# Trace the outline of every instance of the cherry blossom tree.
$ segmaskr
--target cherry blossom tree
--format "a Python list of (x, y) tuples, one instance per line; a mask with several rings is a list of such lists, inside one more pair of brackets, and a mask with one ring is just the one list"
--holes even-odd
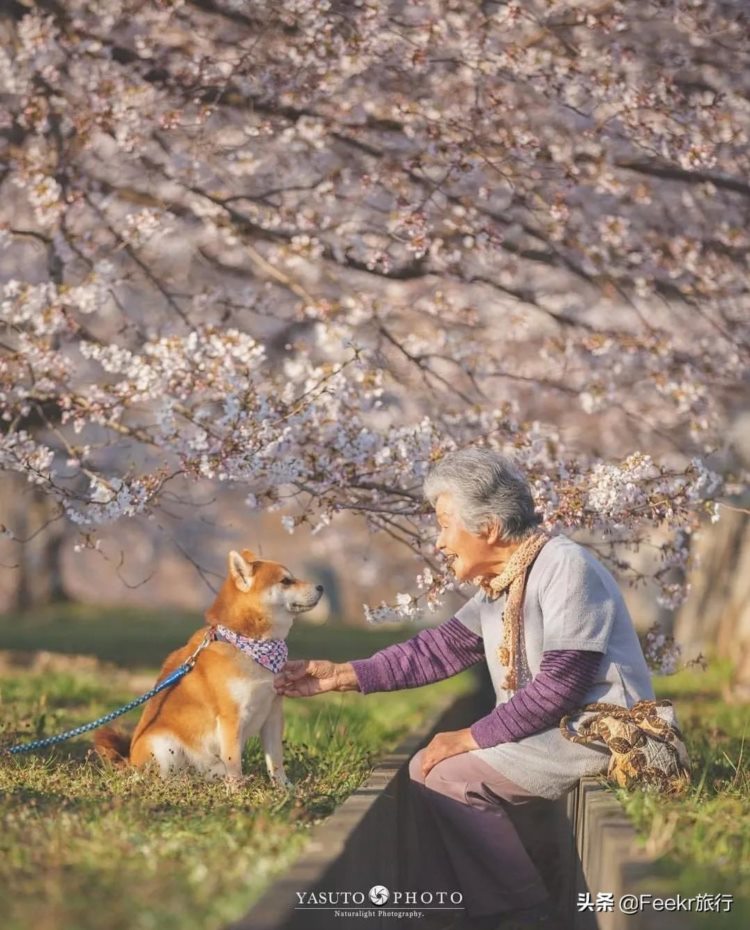
[(2, 301), (0, 305), (0, 466), (21, 475), (90, 546), (102, 524), (156, 512), (171, 481), (188, 478), (244, 488), (249, 509), (284, 508), (285, 525), (334, 534), (337, 515), (351, 512), (417, 553), (415, 589), (367, 613), (375, 619), (435, 605), (450, 581), (431, 553), (431, 518), (419, 489), (429, 463), (453, 447), (478, 442), (512, 453), (527, 470), (548, 526), (587, 529), (601, 554), (637, 583), (642, 574), (621, 554), (660, 528), (658, 579), (664, 604), (681, 602), (692, 535), (747, 478), (727, 468), (726, 425), (747, 400), (750, 167), (750, 41), (744, 4), (695, 0), (532, 2), (258, 0), (13, 0), (3, 6), (0, 78)]

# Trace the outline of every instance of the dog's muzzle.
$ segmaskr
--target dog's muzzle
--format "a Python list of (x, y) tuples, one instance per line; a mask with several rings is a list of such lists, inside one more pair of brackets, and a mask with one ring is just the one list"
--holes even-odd
[(308, 596), (300, 597), (300, 592), (295, 592), (295, 597), (293, 601), (288, 602), (288, 608), (291, 612), (298, 613), (309, 610), (316, 606), (325, 590), (322, 585), (313, 586), (309, 586), (310, 591)]

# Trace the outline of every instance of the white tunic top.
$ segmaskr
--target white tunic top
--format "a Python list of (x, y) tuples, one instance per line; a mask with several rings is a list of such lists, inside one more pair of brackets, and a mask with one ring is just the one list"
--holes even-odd
[[(629, 707), (641, 699), (654, 699), (651, 677), (631, 618), (614, 577), (588, 550), (564, 536), (555, 536), (543, 547), (529, 571), (523, 607), (522, 653), (519, 657), (519, 690), (538, 672), (544, 650), (590, 650), (604, 653), (596, 681), (580, 703), (603, 701)], [(531, 793), (554, 800), (567, 792), (583, 776), (606, 772), (611, 753), (600, 743), (581, 745), (565, 739), (556, 725), (515, 742), (503, 743), (491, 748), (472, 750), (473, 754)], [(499, 705), (513, 696), (502, 687), (507, 669), (499, 662), (498, 647), (502, 644), (504, 595), (492, 601), (481, 590), (455, 614), (466, 627), (483, 638), (486, 659)]]

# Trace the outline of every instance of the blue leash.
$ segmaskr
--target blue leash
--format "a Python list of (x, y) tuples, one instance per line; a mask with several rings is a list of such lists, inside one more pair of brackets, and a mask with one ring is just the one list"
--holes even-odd
[(151, 689), (132, 701), (92, 722), (50, 737), (34, 740), (28, 743), (19, 744), (7, 749), (0, 749), (0, 754), (14, 755), (31, 752), (58, 744), (89, 731), (97, 728), (111, 721), (144, 703), (163, 690), (174, 685), (192, 670), (199, 654), (211, 641), (211, 634), (207, 633), (204, 639), (194, 652), (190, 655), (186, 661)]

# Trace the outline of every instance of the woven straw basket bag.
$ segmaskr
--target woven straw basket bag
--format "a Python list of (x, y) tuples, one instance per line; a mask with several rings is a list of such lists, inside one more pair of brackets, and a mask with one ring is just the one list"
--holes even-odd
[[(607, 778), (621, 787), (646, 787), (668, 794), (681, 794), (690, 786), (690, 761), (681, 732), (673, 722), (671, 701), (643, 700), (628, 708), (606, 703), (591, 703), (563, 717), (559, 726), (564, 737), (574, 742), (585, 744), (597, 741), (605, 744), (611, 752)], [(582, 721), (576, 731), (569, 730), (569, 722), (577, 715), (594, 711), (594, 716)]]

